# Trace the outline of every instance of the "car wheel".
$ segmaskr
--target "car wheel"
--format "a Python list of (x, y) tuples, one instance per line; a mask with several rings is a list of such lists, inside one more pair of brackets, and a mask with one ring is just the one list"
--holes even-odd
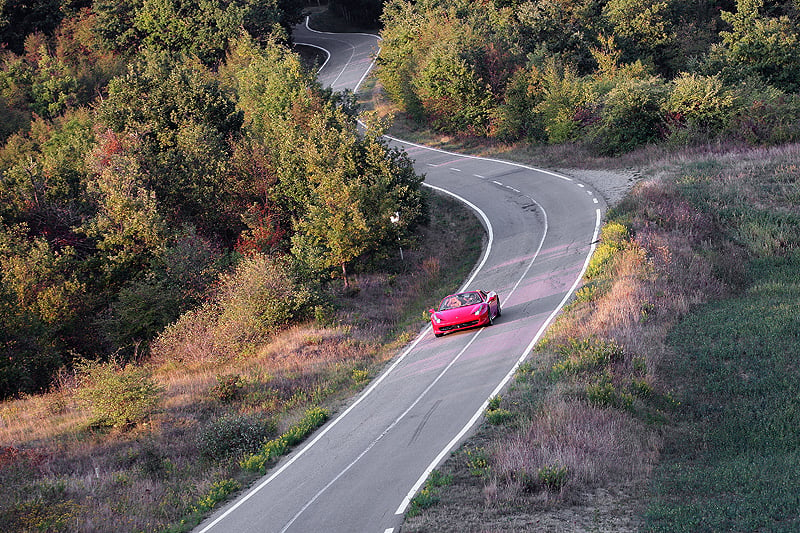
[(501, 308), (499, 304), (498, 303), (496, 317), (500, 317), (501, 315)]
[(493, 321), (494, 317), (493, 317), (490, 312), (488, 320), (488, 324), (489, 326), (493, 325)]

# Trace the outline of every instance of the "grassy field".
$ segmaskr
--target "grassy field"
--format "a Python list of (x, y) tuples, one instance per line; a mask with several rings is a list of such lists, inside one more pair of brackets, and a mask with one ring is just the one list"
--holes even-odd
[[(111, 391), (124, 379), (138, 395), (159, 400), (157, 412), (140, 424), (107, 428), (93, 423), (93, 409), (80, 399), (87, 387), (67, 373), (50, 393), (0, 403), (0, 484), (4, 497), (0, 503), (0, 531), (187, 531), (217, 504), (247, 485), (355, 394), (410, 340), (426, 325), (423, 311), (461, 284), (478, 259), (485, 233), (474, 215), (448, 198), (431, 197), (431, 222), (419, 233), (417, 245), (404, 251), (405, 261), (374, 273), (353, 276), (353, 289), (346, 294), (331, 290), (329, 306), (319, 311), (319, 320), (293, 326), (271, 338), (258, 339), (242, 351), (227, 354), (215, 348), (202, 324), (195, 324), (189, 343), (158, 342), (151, 361), (141, 366), (96, 373), (96, 391)], [(90, 398), (93, 404), (103, 403), (103, 396)]]

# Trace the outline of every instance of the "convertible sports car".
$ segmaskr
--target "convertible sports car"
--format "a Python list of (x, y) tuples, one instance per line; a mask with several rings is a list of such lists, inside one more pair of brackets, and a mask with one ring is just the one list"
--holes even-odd
[(501, 309), (498, 295), (493, 291), (488, 293), (478, 290), (450, 295), (444, 298), (440, 303), (437, 309), (430, 309), (431, 321), (435, 336), (440, 337), (447, 332), (486, 325), (491, 325), (494, 319), (501, 316)]

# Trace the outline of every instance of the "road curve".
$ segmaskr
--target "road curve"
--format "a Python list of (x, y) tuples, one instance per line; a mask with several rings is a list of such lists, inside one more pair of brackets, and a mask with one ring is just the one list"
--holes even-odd
[[(479, 421), (490, 397), (499, 393), (578, 285), (596, 241), (606, 202), (591, 188), (568, 177), (522, 165), (462, 155), (390, 139), (414, 158), (417, 171), (426, 175), (425, 185), (442, 193), (452, 195), (473, 209), (487, 230), (486, 247), (480, 261), (463, 287), (498, 291), (504, 312), (492, 327), (461, 332), (435, 339), (429, 326), (343, 411), (245, 493), (213, 514), (196, 530), (202, 532), (390, 532), (398, 530), (410, 499), (430, 473)], [(357, 89), (371, 68), (380, 43), (375, 35), (321, 33), (299, 25), (294, 32), (295, 42), (325, 50), (327, 59), (317, 75), (322, 83), (338, 90)]]

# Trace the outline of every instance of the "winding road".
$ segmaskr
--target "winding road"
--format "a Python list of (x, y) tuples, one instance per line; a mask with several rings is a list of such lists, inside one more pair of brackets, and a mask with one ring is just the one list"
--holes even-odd
[[(426, 175), (425, 185), (466, 203), (482, 221), (488, 236), (484, 253), (463, 288), (493, 290), (499, 293), (504, 313), (492, 327), (463, 331), (436, 339), (429, 326), (347, 407), (246, 492), (217, 511), (196, 529), (200, 532), (398, 532), (410, 500), (428, 476), (480, 421), (488, 399), (500, 392), (578, 285), (593, 250), (606, 203), (593, 189), (568, 177), (514, 163), (459, 155), (393, 139), (389, 142), (406, 150), (415, 162), (415, 170)], [(295, 28), (294, 42), (324, 50), (327, 59), (318, 74), (320, 82), (337, 90), (358, 88), (370, 70), (380, 45), (377, 36), (366, 34), (332, 34), (313, 31), (306, 26)]]

